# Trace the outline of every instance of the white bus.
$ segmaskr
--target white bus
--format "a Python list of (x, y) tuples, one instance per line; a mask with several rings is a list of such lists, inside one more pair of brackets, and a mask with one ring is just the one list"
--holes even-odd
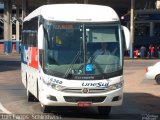
[[(119, 18), (115, 11), (111, 8), (106, 6), (83, 4), (56, 4), (52, 5), (45, 5), (40, 7), (27, 16), (24, 20), (22, 34), (21, 57), (22, 81), (27, 90), (27, 95), (28, 101), (39, 100), (43, 112), (50, 112), (52, 106), (66, 106), (89, 107), (93, 106), (97, 107), (100, 114), (109, 114), (112, 106), (118, 106), (122, 104), (123, 96), (123, 56), (124, 46), (130, 47), (130, 35), (129, 30), (125, 27), (121, 26)], [(101, 47), (105, 48), (106, 53), (102, 53)]]

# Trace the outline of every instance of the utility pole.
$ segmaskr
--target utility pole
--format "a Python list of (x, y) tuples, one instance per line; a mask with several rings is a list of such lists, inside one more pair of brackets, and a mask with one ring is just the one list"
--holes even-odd
[(5, 53), (9, 53), (12, 52), (12, 41), (11, 43), (12, 35), (11, 37), (12, 32), (11, 27), (12, 29), (11, 25), (12, 26), (11, 18), (12, 10), (12, 4), (11, 0), (4, 0), (4, 51)]
[(84, 4), (88, 4), (88, 0), (84, 0)]
[(27, 0), (22, 0), (22, 19), (24, 19), (27, 15)]
[(130, 54), (130, 58), (133, 58), (133, 48), (134, 38), (134, 34), (135, 30), (134, 32), (135, 28), (134, 21), (135, 7), (135, 0), (131, 0), (131, 6), (130, 19), (130, 25), (131, 39), (131, 43)]
[(47, 0), (47, 4), (51, 4), (51, 1), (49, 0)]

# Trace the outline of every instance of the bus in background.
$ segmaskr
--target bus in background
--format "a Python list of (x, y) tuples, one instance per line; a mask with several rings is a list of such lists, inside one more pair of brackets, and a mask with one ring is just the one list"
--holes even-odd
[[(130, 42), (130, 33), (128, 29), (120, 24), (120, 21), (115, 11), (111, 8), (106, 6), (83, 4), (55, 4), (53, 5), (45, 5), (38, 8), (27, 16), (24, 20), (22, 34), (21, 61), (22, 81), (27, 91), (27, 97), (28, 101), (40, 101), (42, 112), (50, 112), (52, 107), (59, 106), (97, 107), (100, 114), (109, 114), (112, 106), (118, 106), (122, 104), (123, 98), (123, 53), (125, 45), (129, 50)], [(106, 47), (107, 54), (100, 52), (102, 45)]]

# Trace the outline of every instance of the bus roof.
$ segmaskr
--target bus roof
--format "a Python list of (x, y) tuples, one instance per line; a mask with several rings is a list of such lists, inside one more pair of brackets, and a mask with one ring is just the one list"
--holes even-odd
[(77, 22), (112, 22), (119, 21), (119, 18), (117, 14), (111, 7), (99, 5), (83, 4), (54, 4), (50, 5), (44, 5), (38, 8), (31, 13), (26, 17), (25, 17), (24, 21), (28, 21), (33, 18), (37, 16), (42, 16), (44, 19), (54, 21), (60, 21)]

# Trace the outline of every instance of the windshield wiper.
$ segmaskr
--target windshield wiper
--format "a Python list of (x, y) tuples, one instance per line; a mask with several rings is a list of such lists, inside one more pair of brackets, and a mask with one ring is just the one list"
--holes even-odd
[(78, 51), (76, 55), (71, 63), (70, 67), (68, 68), (64, 75), (64, 78), (67, 78), (70, 72), (73, 67), (75, 62), (76, 62), (79, 57), (81, 53), (81, 51)]

